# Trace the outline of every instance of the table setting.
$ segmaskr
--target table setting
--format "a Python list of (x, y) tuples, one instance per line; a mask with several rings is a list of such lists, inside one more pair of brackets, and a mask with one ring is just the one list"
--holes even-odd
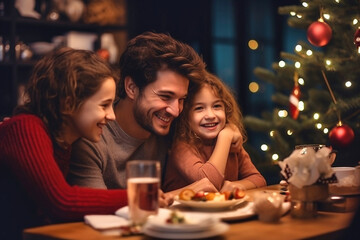
[[(256, 193), (264, 193), (272, 195), (272, 193), (289, 196), (284, 184), (277, 184), (255, 189), (247, 190), (246, 195), (250, 197), (234, 209), (214, 211), (197, 210), (187, 207), (176, 202), (169, 208), (159, 208), (157, 215), (148, 217), (148, 221), (154, 224), (152, 217), (156, 223), (159, 216), (170, 217), (173, 211), (180, 210), (180, 213), (191, 220), (201, 219), (206, 220), (210, 214), (213, 222), (207, 223), (203, 226), (208, 232), (212, 224), (216, 225), (218, 220), (229, 227), (215, 233), (210, 231), (212, 236), (218, 236), (222, 239), (231, 240), (238, 240), (240, 235), (243, 240), (252, 239), (261, 239), (271, 233), (272, 238), (280, 240), (303, 239), (342, 239), (341, 236), (344, 232), (351, 221), (354, 213), (353, 211), (341, 211), (339, 212), (319, 210), (316, 217), (312, 218), (295, 218), (291, 216), (290, 211), (291, 211), (289, 197), (283, 204), (280, 220), (268, 222), (260, 219), (254, 208), (254, 203)], [(159, 239), (166, 237), (168, 239), (181, 239), (181, 233), (173, 232), (183, 227), (174, 225), (169, 226), (164, 222), (159, 222), (155, 228), (157, 232), (145, 232), (129, 233), (130, 222), (128, 213), (129, 211), (128, 206), (118, 209), (115, 214), (105, 215), (89, 215), (84, 218), (84, 221), (49, 225), (45, 226), (26, 229), (23, 234), (25, 240), (40, 239), (53, 240), (58, 239), (91, 240), (126, 239), (130, 240)], [(202, 229), (198, 229), (200, 235), (194, 235), (197, 239), (206, 238)], [(190, 224), (187, 226), (189, 231), (193, 230)], [(155, 237), (151, 237), (160, 232), (161, 236)], [(200, 217), (201, 213), (206, 216)], [(215, 219), (218, 215), (220, 219)], [(165, 225), (165, 229), (161, 228)]]
[[(279, 164), (284, 179), (278, 184), (254, 189), (234, 189), (230, 192), (216, 193), (199, 191), (194, 193), (192, 189), (184, 189), (175, 197), (172, 205), (167, 208), (159, 207), (158, 194), (160, 179), (160, 170), (159, 163), (155, 161), (131, 161), (127, 167), (128, 195), (129, 205), (116, 210), (114, 214), (104, 215), (85, 215), (83, 222), (58, 224), (24, 230), (24, 240), (33, 239), (39, 236), (48, 236), (42, 239), (121, 239), (125, 236), (130, 240), (135, 240), (152, 238), (161, 239), (200, 239), (219, 236), (227, 240), (238, 239), (239, 234), (245, 239), (258, 239), (270, 232), (278, 239), (300, 239), (324, 236), (333, 236), (337, 237), (346, 230), (359, 203), (360, 192), (348, 191), (345, 199), (342, 191), (333, 192), (334, 185), (339, 189), (349, 189), (343, 183), (347, 184), (350, 178), (352, 182), (351, 188), (359, 188), (356, 181), (357, 176), (355, 171), (349, 171), (346, 176), (347, 180), (343, 181), (341, 175), (337, 174), (337, 169), (330, 167), (336, 158), (332, 149), (321, 145), (305, 145), (295, 148), (294, 152)], [(348, 203), (348, 196), (353, 197), (353, 203)]]
[(275, 224), (280, 222), (282, 217), (290, 213), (291, 218), (298, 219), (314, 219), (318, 216), (318, 212), (325, 203), (332, 205), (332, 195), (329, 189), (332, 184), (339, 184), (337, 174), (342, 179), (336, 168), (331, 167), (336, 157), (336, 152), (324, 145), (298, 145), (291, 155), (279, 163), (284, 180), (280, 181), (280, 187), (275, 190), (254, 189), (250, 190), (234, 189), (230, 192), (219, 193), (203, 192), (204, 191), (194, 192), (190, 189), (184, 189), (174, 198), (174, 202), (169, 208), (159, 208), (156, 192), (159, 188), (160, 168), (157, 161), (132, 161), (127, 166), (128, 191), (129, 205), (119, 209), (112, 215), (89, 215), (84, 218), (85, 223), (105, 235), (119, 236), (132, 235), (145, 235), (150, 237), (166, 239), (201, 239), (225, 234), (229, 229), (231, 223), (256, 219), (265, 224)]
[[(112, 215), (88, 215), (84, 217), (85, 223), (105, 235), (118, 236), (141, 234), (152, 237), (167, 239), (199, 239), (217, 236), (226, 233), (232, 221), (245, 221), (248, 219), (256, 219), (258, 216), (261, 221), (268, 222), (276, 222), (290, 210), (290, 202), (284, 202), (285, 199), (278, 190), (259, 190), (250, 195), (245, 191), (243, 196), (239, 199), (233, 199), (229, 200), (221, 199), (217, 201), (184, 200), (179, 199), (179, 195), (175, 197), (174, 203), (168, 208), (158, 208), (157, 214), (150, 214), (145, 222), (141, 227), (132, 225), (130, 206), (126, 206), (119, 209)], [(255, 197), (260, 201), (251, 201)], [(274, 206), (274, 198), (278, 199)], [(269, 213), (272, 217), (265, 218)], [(199, 192), (206, 195), (210, 193)], [(276, 212), (274, 219), (274, 209)]]

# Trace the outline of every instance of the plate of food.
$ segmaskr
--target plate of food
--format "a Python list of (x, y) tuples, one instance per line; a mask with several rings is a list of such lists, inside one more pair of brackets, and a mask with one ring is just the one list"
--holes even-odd
[(146, 223), (146, 227), (157, 231), (170, 232), (192, 232), (205, 231), (219, 222), (219, 219), (211, 217), (210, 215), (196, 215), (184, 213), (178, 210), (172, 210), (167, 215), (163, 214), (155, 216), (149, 218)]
[(248, 197), (245, 193), (245, 191), (237, 188), (231, 192), (229, 191), (221, 193), (208, 192), (200, 191), (195, 193), (192, 189), (184, 189), (179, 195), (174, 198), (181, 204), (191, 208), (199, 209), (212, 210), (217, 210), (221, 209), (232, 208), (242, 203), (248, 199)]

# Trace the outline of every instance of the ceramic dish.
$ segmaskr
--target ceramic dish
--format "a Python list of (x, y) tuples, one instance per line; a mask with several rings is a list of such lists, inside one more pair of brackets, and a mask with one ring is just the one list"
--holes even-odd
[(213, 225), (218, 223), (220, 221), (208, 215), (190, 215), (184, 214), (184, 218), (186, 219), (186, 223), (174, 224), (169, 223), (167, 222), (168, 216), (164, 216), (160, 215), (154, 217), (150, 217), (146, 223), (146, 227), (148, 227), (152, 229), (157, 231), (172, 232), (194, 232), (205, 231), (212, 227)]
[(184, 201), (186, 200), (181, 200), (178, 198), (176, 198), (177, 201), (182, 204), (188, 207), (194, 208), (195, 209), (210, 210), (214, 210), (230, 208), (234, 207), (239, 204), (242, 203), (248, 199), (248, 196), (244, 196), (246, 197), (240, 199), (236, 199), (221, 201), (196, 201), (192, 200)]
[(225, 232), (229, 229), (229, 225), (225, 223), (221, 222), (218, 222), (211, 227), (205, 230), (206, 231), (183, 232), (160, 231), (152, 228), (147, 225), (144, 226), (143, 231), (144, 234), (152, 237), (166, 239), (199, 239), (213, 237), (221, 234)]

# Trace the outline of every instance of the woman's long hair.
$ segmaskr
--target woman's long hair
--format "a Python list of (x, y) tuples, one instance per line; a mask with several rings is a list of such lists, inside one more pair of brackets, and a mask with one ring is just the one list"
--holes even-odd
[(37, 62), (34, 68), (25, 93), (26, 99), (24, 105), (20, 106), (15, 109), (14, 114), (23, 113), (30, 113), (36, 115), (41, 118), (47, 127), (50, 135), (60, 146), (63, 143), (60, 136), (61, 129), (66, 120), (67, 115), (74, 112), (80, 108), (84, 101), (98, 91), (104, 81), (109, 78), (113, 78), (116, 82), (118, 78), (114, 70), (110, 67), (106, 61), (101, 58), (94, 52), (86, 50), (77, 50), (69, 48), (61, 48), (45, 56)]

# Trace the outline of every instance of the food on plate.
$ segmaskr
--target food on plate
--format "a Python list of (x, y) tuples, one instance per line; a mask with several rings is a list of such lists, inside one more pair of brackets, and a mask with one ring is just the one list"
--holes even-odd
[(212, 199), (213, 201), (216, 196), (216, 193), (212, 192), (208, 192), (205, 196), (206, 200), (211, 201)]
[(179, 195), (179, 199), (182, 200), (191, 200), (191, 199), (195, 194), (195, 192), (193, 190), (189, 189), (185, 189), (181, 191)]
[(233, 190), (234, 196), (235, 199), (240, 199), (244, 197), (245, 197), (245, 191), (243, 189), (235, 188), (234, 192)]
[(195, 194), (191, 199), (192, 200), (201, 201), (205, 201), (207, 200), (205, 194), (207, 194), (203, 191), (200, 191), (196, 193)]
[(180, 192), (179, 197), (180, 200), (184, 200), (187, 201), (191, 200), (196, 201), (218, 201), (216, 202), (237, 199), (241, 199), (245, 197), (245, 192), (243, 189), (235, 188), (234, 187), (233, 191), (224, 191), (223, 193), (215, 192), (208, 192), (200, 191), (195, 193), (193, 190), (189, 189), (184, 189), (184, 190)]
[(175, 210), (171, 212), (169, 218), (166, 219), (166, 223), (173, 224), (182, 224), (186, 223), (186, 220), (184, 216), (180, 211), (176, 210)]

